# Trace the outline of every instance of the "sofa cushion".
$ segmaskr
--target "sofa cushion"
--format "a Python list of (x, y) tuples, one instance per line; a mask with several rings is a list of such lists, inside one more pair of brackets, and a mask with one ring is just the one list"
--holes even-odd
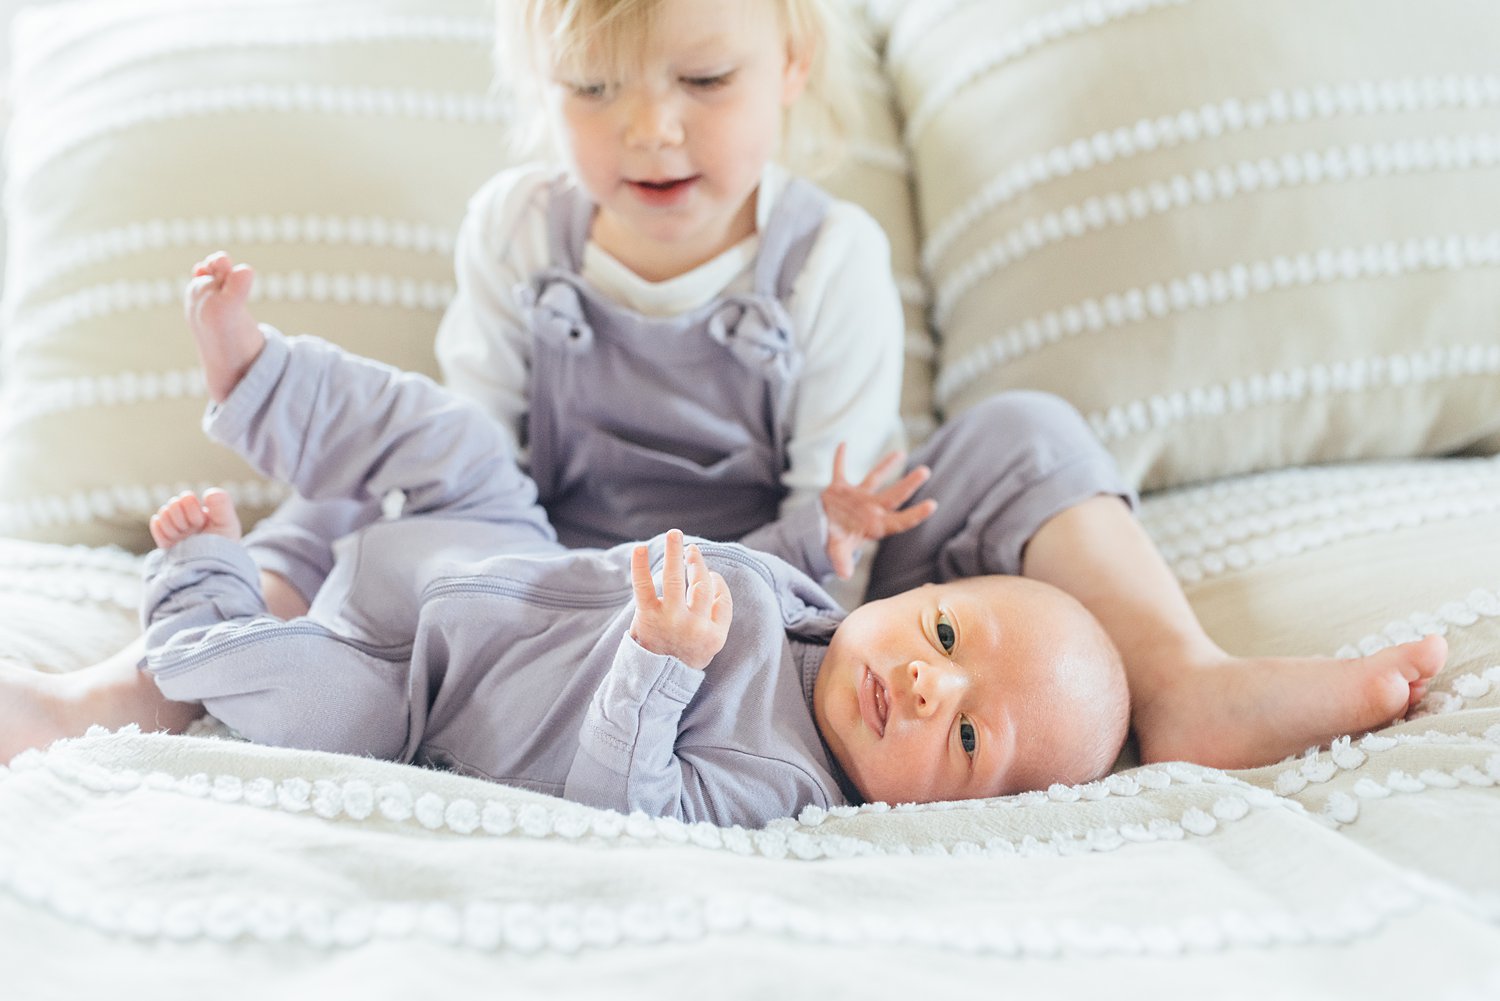
[[(283, 496), (198, 430), (205, 398), (180, 306), (192, 263), (219, 248), (258, 268), (256, 316), (290, 333), (311, 332), (399, 366), (434, 373), (433, 335), (452, 290), (451, 243), (469, 195), (510, 157), (500, 105), (490, 96), (492, 24), (489, 0), (301, 0), (297, 3), (79, 0), (30, 9), (18, 17), (6, 206), (11, 257), (0, 315), (0, 537), (149, 548), (145, 519), (165, 498), (184, 488), (226, 484), (252, 522)], [(915, 222), (890, 89), (876, 79), (863, 90), (868, 122), (830, 188), (869, 207), (890, 234), (913, 325), (910, 402), (918, 429), (930, 424), (930, 344), (921, 329), (924, 300), (916, 277)]]
[(1500, 444), (1500, 229), (1491, 207), (1500, 203), (1500, 82), (1493, 56), (1500, 6), (1450, 1), (1419, 5), (1390, 0), (1226, 4), (1197, 0), (1001, 4), (957, 1), (901, 4), (886, 52), (907, 122), (941, 349), (936, 401), (950, 415), (1001, 388), (1030, 387), (1057, 391), (1083, 409), (1137, 485), (1150, 488), (1305, 462), (1435, 454)]

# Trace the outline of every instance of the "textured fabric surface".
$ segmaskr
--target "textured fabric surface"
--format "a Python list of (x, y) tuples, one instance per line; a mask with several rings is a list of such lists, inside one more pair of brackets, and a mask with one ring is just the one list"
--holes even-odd
[(1492, 451), (1500, 428), (1500, 158), (1500, 81), (1494, 57), (1500, 6), (1466, 1), (1336, 0), (1226, 3), (1209, 0), (1025, 0), (1013, 3), (952, 0), (899, 5), (885, 52), (905, 118), (941, 349), (936, 395), (945, 413), (963, 410), (997, 388), (1023, 386), (1060, 392), (1087, 414), (1136, 484), (1147, 489), (1305, 462), (1440, 454), (1483, 442)]
[[(0, 536), (147, 549), (145, 520), (161, 501), (186, 486), (233, 485), (252, 521), (282, 496), (197, 432), (203, 392), (181, 312), (181, 294), (194, 261), (219, 248), (258, 267), (256, 315), (288, 332), (312, 332), (402, 367), (434, 373), (432, 337), (452, 290), (452, 244), (466, 200), (509, 156), (500, 108), (490, 96), (492, 25), (488, 0), (313, 0), (295, 3), (85, 0), (41, 6), (19, 15), (5, 201), (11, 256), (0, 319)], [(930, 341), (923, 328), (911, 199), (890, 90), (867, 63), (865, 131), (855, 137), (846, 166), (824, 182), (834, 193), (866, 205), (890, 235), (911, 328), (907, 400), (916, 434), (930, 430)]]
[[(1453, 657), (1412, 719), (1267, 768), (1229, 772), (1178, 765), (1125, 768), (1101, 783), (960, 805), (810, 811), (757, 832), (623, 816), (457, 776), (350, 757), (262, 748), (227, 739), (100, 733), (25, 755), (0, 772), (0, 950), (16, 997), (82, 996), (151, 983), (155, 997), (198, 996), (207, 977), (220, 997), (263, 997), (269, 988), (380, 995), (494, 988), (564, 997), (655, 997), (700, 993), (707, 975), (725, 997), (830, 997), (858, 985), (861, 995), (916, 998), (1001, 981), (1018, 996), (1145, 998), (1406, 998), (1441, 985), (1444, 1000), (1493, 997), (1500, 985), (1500, 582), (1500, 463), (1429, 460), (1277, 472), (1146, 499), (1142, 514), (1218, 639), (1247, 652), (1370, 650), (1431, 630), (1446, 634)], [(51, 649), (51, 664), (66, 669), (103, 650), (135, 599), (134, 560), (116, 551), (0, 543), (0, 602), (29, 593), (32, 615), (0, 618), (0, 655)]]

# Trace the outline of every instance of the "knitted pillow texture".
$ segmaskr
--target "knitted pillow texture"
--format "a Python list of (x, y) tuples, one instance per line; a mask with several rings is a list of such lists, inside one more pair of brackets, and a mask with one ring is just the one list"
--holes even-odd
[(885, 53), (906, 121), (939, 342), (936, 406), (950, 416), (998, 390), (1024, 386), (1059, 392), (1082, 409), (1135, 484), (1147, 489), (1302, 463), (1494, 450), (1500, 443), (1500, 80), (1494, 56), (1500, 6), (1462, 0), (1263, 0), (1250, 4), (1206, 0), (941, 0), (898, 5)]

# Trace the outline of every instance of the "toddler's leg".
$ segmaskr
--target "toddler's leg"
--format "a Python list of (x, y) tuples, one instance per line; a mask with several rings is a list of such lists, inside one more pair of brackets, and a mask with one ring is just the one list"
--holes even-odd
[(1220, 767), (1249, 767), (1268, 764), (1340, 736), (1381, 727), (1405, 715), (1426, 693), (1427, 685), (1445, 662), (1446, 642), (1436, 635), (1351, 661), (1328, 657), (1246, 658), (1229, 656), (1205, 633), (1167, 565), (1127, 507), (1114, 498), (1098, 497), (1062, 512), (1043, 526), (1026, 547), (1023, 572), (1069, 591), (1097, 616), (1120, 650), (1127, 672), (1133, 705), (1132, 718), (1143, 761), (1184, 760)]
[(1382, 726), (1403, 715), (1420, 699), (1445, 658), (1445, 643), (1436, 636), (1351, 662), (1332, 658), (1236, 658), (1219, 648), (1204, 631), (1175, 578), (1123, 498), (1130, 496), (1113, 462), (1076, 410), (1060, 399), (1040, 393), (1001, 393), (949, 423), (913, 458), (932, 467), (932, 477), (916, 497), (938, 497), (940, 506), (927, 523), (881, 543), (872, 574), (870, 598), (886, 596), (925, 582), (992, 573), (1019, 573), (1053, 584), (1077, 598), (1100, 621), (1120, 651), (1129, 680), (1133, 724), (1144, 761), (1187, 760), (1226, 768), (1267, 764), (1341, 735)]
[(49, 674), (17, 666), (0, 664), (0, 764), (24, 750), (47, 746), (55, 740), (82, 735), (89, 726), (99, 725), (114, 729), (134, 723), (148, 730), (182, 731), (204, 712), (198, 703), (176, 703), (163, 696), (152, 677), (138, 668), (144, 653), (144, 641), (140, 637), (114, 655), (87, 668), (67, 674)]
[(247, 265), (235, 265), (225, 253), (215, 253), (198, 264), (186, 293), (185, 310), (204, 372), (210, 398), (217, 403), (223, 402), (249, 369), (264, 346), (265, 339), (248, 307), (248, 298), (253, 280), (253, 270)]
[(928, 465), (933, 474), (908, 504), (914, 505), (930, 497), (939, 501), (935, 513), (915, 528), (883, 540), (875, 556), (867, 600), (887, 597), (927, 583), (993, 574), (1021, 574), (1024, 545), (1050, 516), (1102, 493), (1130, 495), (1112, 460), (1074, 409), (1060, 398), (1039, 392), (1020, 391), (998, 394), (944, 425), (911, 459), (911, 466)]

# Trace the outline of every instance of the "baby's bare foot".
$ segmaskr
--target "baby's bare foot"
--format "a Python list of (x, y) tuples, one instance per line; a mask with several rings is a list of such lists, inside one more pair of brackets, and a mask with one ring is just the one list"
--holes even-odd
[(201, 706), (166, 701), (150, 675), (136, 668), (144, 649), (139, 639), (110, 658), (70, 674), (49, 674), (0, 662), (0, 764), (8, 762), (16, 755), (31, 748), (44, 748), (56, 740), (83, 735), (89, 726), (97, 724), (114, 730), (131, 722), (149, 730), (182, 731), (203, 712)]
[(1169, 689), (1137, 702), (1134, 721), (1143, 761), (1185, 760), (1216, 767), (1239, 768), (1266, 765), (1347, 734), (1356, 734), (1383, 727), (1404, 717), (1425, 695), (1429, 684), (1446, 661), (1447, 641), (1435, 635), (1354, 660), (1330, 658), (1234, 658), (1222, 663), (1183, 670)]
[(234, 265), (229, 256), (221, 252), (212, 255), (198, 264), (186, 292), (185, 311), (195, 339), (210, 398), (215, 402), (223, 402), (249, 369), (263, 348), (265, 339), (247, 304), (254, 273), (248, 265)]
[(149, 526), (153, 539), (159, 548), (165, 549), (189, 537), (200, 534), (217, 535), (236, 542), (241, 538), (241, 525), (231, 499), (227, 493), (217, 487), (206, 491), (201, 499), (191, 491), (181, 493), (164, 504), (150, 520)]

